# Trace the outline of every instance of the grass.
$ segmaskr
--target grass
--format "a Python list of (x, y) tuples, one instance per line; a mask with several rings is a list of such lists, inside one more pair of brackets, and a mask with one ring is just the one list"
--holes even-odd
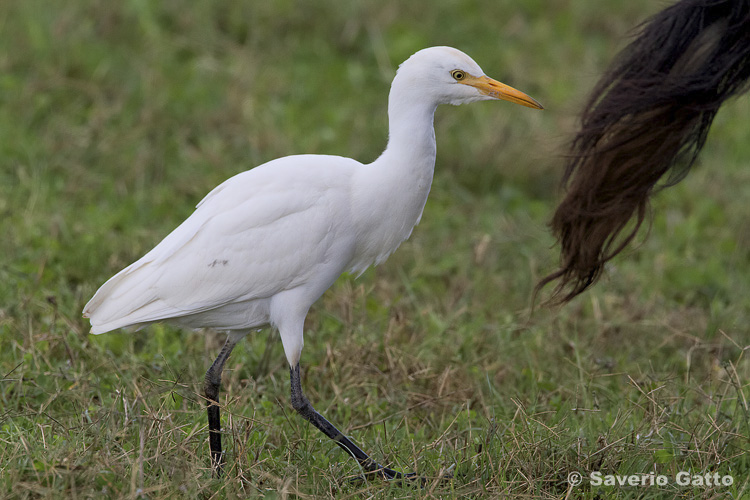
[[(730, 102), (718, 116), (699, 166), (684, 182), (656, 197), (649, 237), (613, 263), (604, 282), (563, 309), (529, 311), (532, 284), (555, 264), (554, 242), (544, 227), (558, 198), (562, 146), (575, 125), (575, 113), (593, 83), (636, 24), (662, 6), (653, 2), (408, 2), (240, 2), (235, 0), (183, 2), (27, 1), (0, 2), (0, 339), (0, 498), (225, 498), (266, 496), (284, 498), (747, 498), (749, 491), (750, 271), (748, 97)], [(386, 95), (397, 64), (421, 47), (438, 44), (458, 46), (474, 57), (490, 75), (528, 92), (548, 107), (542, 114), (500, 102), (440, 109), (435, 121), (439, 152), (434, 185), (421, 225), (389, 261), (358, 278), (342, 277), (310, 311), (302, 361), (304, 389), (315, 406), (381, 462), (431, 478), (425, 489), (351, 481), (359, 473), (355, 463), (290, 410), (286, 361), (275, 333), (263, 331), (236, 348), (225, 372), (222, 396), (230, 464), (224, 480), (211, 478), (201, 377), (221, 346), (222, 336), (155, 325), (140, 333), (91, 336), (79, 311), (101, 283), (149, 249), (187, 216), (205, 193), (229, 176), (275, 157), (301, 152), (340, 154), (369, 162), (384, 148)], [(595, 487), (587, 479), (594, 470), (606, 474), (664, 474), (669, 485)], [(732, 475), (731, 486), (691, 487), (674, 484), (676, 473)], [(585, 483), (571, 488), (566, 478), (578, 470)], [(440, 483), (440, 475), (455, 465), (453, 481)]]

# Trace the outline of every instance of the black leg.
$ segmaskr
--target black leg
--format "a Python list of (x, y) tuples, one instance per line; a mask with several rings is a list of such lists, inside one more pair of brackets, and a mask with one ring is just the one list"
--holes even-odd
[(370, 457), (326, 419), (315, 410), (302, 391), (300, 377), (300, 368), (298, 363), (294, 368), (290, 368), (291, 378), (291, 400), (293, 408), (304, 418), (331, 439), (352, 457), (356, 459), (369, 477), (375, 475), (387, 480), (418, 479), (415, 473), (404, 474), (400, 472), (381, 466)]
[(221, 381), (221, 375), (226, 361), (229, 357), (232, 350), (242, 337), (229, 332), (226, 342), (221, 351), (216, 359), (206, 373), (204, 383), (204, 390), (207, 401), (208, 427), (209, 429), (209, 444), (211, 459), (211, 465), (217, 477), (221, 475), (223, 471), (224, 459), (221, 442), (221, 432), (220, 409), (218, 402), (218, 398)]

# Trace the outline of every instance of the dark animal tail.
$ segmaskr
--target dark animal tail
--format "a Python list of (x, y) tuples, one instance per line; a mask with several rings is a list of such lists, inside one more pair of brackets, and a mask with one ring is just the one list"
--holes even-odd
[(635, 39), (618, 56), (595, 88), (582, 114), (581, 128), (572, 142), (563, 181), (567, 186), (567, 194), (557, 209), (550, 224), (561, 245), (561, 268), (539, 281), (535, 294), (552, 281), (560, 280), (549, 303), (565, 303), (599, 280), (605, 263), (624, 249), (633, 239), (646, 217), (649, 197), (655, 190), (675, 184), (685, 176), (703, 146), (712, 121), (723, 102), (730, 97), (745, 90), (750, 73), (750, 0), (682, 0), (657, 14), (643, 25)]

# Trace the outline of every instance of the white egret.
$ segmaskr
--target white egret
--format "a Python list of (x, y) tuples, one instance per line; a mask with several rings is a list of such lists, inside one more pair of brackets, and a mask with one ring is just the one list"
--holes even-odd
[(211, 456), (214, 469), (220, 474), (223, 465), (218, 398), (222, 369), (236, 343), (252, 331), (267, 324), (278, 329), (291, 373), (291, 401), (295, 410), (355, 458), (367, 473), (391, 479), (404, 477), (401, 473), (379, 465), (313, 408), (301, 389), (299, 364), (303, 343), (303, 322), (310, 307), (344, 271), (359, 274), (369, 266), (381, 263), (408, 237), (420, 219), (431, 185), (436, 155), (433, 116), (439, 103), (459, 104), (481, 100), (502, 99), (540, 110), (543, 106), (525, 94), (485, 76), (480, 67), (467, 55), (451, 47), (434, 47), (418, 51), (400, 66), (391, 86), (388, 105), (389, 133), (387, 148), (371, 165), (338, 156), (311, 155), (289, 156), (272, 161), (232, 177), (211, 191), (197, 206), (195, 212), (146, 255), (108, 280), (87, 304), (82, 314), (90, 319), (93, 334), (164, 321), (190, 328), (210, 328), (228, 332), (226, 343), (205, 376)]

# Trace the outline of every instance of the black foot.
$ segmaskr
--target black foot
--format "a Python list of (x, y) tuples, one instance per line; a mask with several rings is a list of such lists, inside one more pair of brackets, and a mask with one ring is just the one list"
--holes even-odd
[(366, 472), (360, 475), (349, 478), (349, 482), (357, 484), (361, 484), (370, 481), (378, 481), (376, 480), (391, 482), (404, 485), (411, 485), (423, 487), (427, 484), (427, 478), (421, 477), (414, 473), (403, 473), (386, 468), (384, 468), (379, 470), (370, 472)]
[[(415, 472), (407, 473), (402, 473), (389, 468), (384, 467), (377, 470), (370, 471), (358, 476), (351, 478), (350, 481), (356, 483), (361, 483), (374, 480), (383, 480), (400, 484), (416, 486), (424, 488), (430, 480), (427, 477), (419, 476)], [(441, 482), (445, 482), (450, 481), (453, 477), (454, 464), (445, 471), (441, 478)]]
[(408, 483), (422, 483), (421, 486), (423, 486), (427, 479), (419, 476), (415, 472), (407, 473), (402, 473), (385, 467), (379, 470), (370, 472), (364, 475), (369, 479), (380, 479), (388, 481)]

